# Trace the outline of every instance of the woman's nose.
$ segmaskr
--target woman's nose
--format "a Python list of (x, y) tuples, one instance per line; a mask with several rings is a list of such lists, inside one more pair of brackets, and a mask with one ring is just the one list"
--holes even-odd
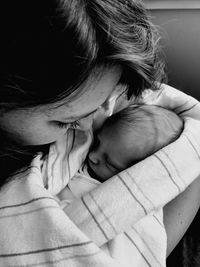
[(96, 151), (92, 151), (90, 152), (88, 158), (89, 156), (89, 159), (93, 164), (98, 165), (100, 164), (101, 160), (100, 154), (99, 153), (97, 149)]

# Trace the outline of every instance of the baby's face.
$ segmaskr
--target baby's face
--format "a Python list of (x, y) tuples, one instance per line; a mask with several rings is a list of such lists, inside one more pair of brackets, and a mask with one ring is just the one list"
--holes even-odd
[(90, 173), (94, 178), (98, 178), (100, 181), (104, 181), (121, 171), (127, 168), (133, 160), (133, 150), (134, 152), (133, 143), (133, 137), (131, 134), (127, 133), (123, 136), (117, 126), (105, 126), (97, 136), (95, 140), (93, 148), (89, 154), (88, 158), (88, 162)]

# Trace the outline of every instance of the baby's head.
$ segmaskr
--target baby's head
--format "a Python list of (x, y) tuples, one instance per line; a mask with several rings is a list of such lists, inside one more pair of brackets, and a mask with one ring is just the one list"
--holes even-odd
[(176, 140), (180, 134), (183, 128), (183, 121), (173, 112), (158, 106), (148, 105), (144, 105), (136, 106), (132, 105), (108, 118), (101, 129), (96, 136), (91, 150), (88, 157), (88, 170), (91, 175), (101, 181), (104, 181), (121, 171), (131, 166), (147, 157), (163, 147)]

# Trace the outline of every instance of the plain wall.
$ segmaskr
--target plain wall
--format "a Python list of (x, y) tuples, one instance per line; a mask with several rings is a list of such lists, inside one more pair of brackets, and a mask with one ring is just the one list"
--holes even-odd
[(150, 12), (153, 22), (161, 27), (162, 39), (162, 43), (164, 51), (167, 64), (167, 71), (169, 79), (168, 85), (169, 84), (195, 97), (200, 101), (200, 9), (168, 9), (159, 9), (151, 10)]

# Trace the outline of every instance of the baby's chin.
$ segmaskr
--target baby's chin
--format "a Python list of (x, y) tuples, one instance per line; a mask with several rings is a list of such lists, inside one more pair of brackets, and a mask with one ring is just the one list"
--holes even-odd
[(93, 178), (101, 182), (103, 181), (103, 179), (97, 175), (93, 169), (91, 168), (90, 164), (87, 164), (87, 170), (89, 175)]

